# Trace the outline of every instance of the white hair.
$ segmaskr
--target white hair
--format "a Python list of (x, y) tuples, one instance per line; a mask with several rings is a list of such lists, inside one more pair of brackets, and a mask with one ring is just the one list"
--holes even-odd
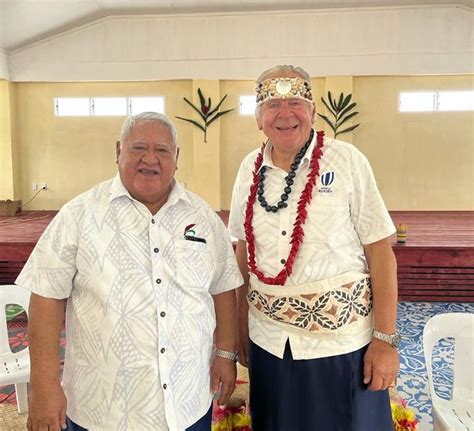
[(120, 136), (121, 146), (125, 140), (128, 136), (131, 130), (136, 123), (141, 122), (157, 122), (161, 124), (166, 127), (169, 131), (171, 135), (174, 145), (177, 146), (177, 132), (175, 127), (171, 120), (163, 114), (155, 112), (144, 112), (139, 114), (127, 117), (122, 125)]
[(276, 74), (292, 73), (296, 74), (303, 79), (311, 83), (311, 79), (309, 75), (303, 68), (291, 65), (278, 65), (266, 70), (260, 74), (256, 81), (256, 85), (262, 83), (268, 76)]

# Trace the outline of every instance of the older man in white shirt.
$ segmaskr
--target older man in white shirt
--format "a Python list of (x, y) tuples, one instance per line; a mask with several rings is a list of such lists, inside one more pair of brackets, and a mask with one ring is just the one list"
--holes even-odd
[[(74, 430), (209, 430), (211, 425), (211, 401), (216, 393), (220, 404), (225, 403), (232, 392), (235, 381), (235, 288), (242, 284), (227, 231), (218, 216), (202, 199), (184, 189), (174, 178), (178, 156), (175, 127), (164, 115), (145, 113), (126, 119), (117, 148), (118, 175), (73, 199), (63, 207), (44, 233), (16, 282), (31, 291), (29, 334), (31, 361), (31, 384), (28, 429), (36, 431), (65, 429)], [(60, 382), (59, 339), (66, 309), (67, 344), (62, 386)], [(216, 349), (212, 353), (214, 335)]]
[(242, 163), (234, 186), (229, 225), (231, 234), (238, 238), (237, 259), (246, 283), (239, 291), (239, 357), (244, 366), (249, 363), (252, 427), (254, 431), (300, 431), (324, 429), (330, 431), (387, 431), (393, 429), (387, 388), (394, 382), (398, 367), (396, 320), (397, 289), (395, 260), (389, 238), (395, 229), (379, 193), (368, 161), (353, 145), (323, 137), (312, 129), (315, 111), (309, 75), (303, 69), (292, 66), (277, 66), (262, 73), (256, 82), (257, 108), (256, 113), (257, 125), (268, 138), (267, 143), (247, 156)]

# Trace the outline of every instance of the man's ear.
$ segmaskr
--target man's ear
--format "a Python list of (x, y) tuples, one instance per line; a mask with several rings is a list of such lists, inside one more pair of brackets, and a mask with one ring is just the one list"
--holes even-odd
[(255, 116), (257, 124), (259, 130), (261, 131), (263, 127), (262, 128), (261, 116), (260, 111), (257, 111), (255, 114)]
[(178, 146), (176, 149), (176, 166), (175, 170), (178, 170), (178, 161), (179, 157), (180, 149)]
[(121, 143), (118, 139), (118, 141), (116, 141), (116, 146), (115, 150), (116, 154), (116, 164), (118, 164), (118, 162), (121, 150)]

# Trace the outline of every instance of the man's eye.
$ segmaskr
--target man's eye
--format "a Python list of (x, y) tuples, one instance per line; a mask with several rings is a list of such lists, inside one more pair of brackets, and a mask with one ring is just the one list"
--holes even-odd
[(297, 100), (296, 101), (292, 101), (290, 102), (290, 106), (294, 108), (298, 108), (298, 107), (302, 106), (302, 102)]
[(142, 145), (134, 145), (132, 148), (133, 150), (140, 151), (146, 150), (146, 147)]

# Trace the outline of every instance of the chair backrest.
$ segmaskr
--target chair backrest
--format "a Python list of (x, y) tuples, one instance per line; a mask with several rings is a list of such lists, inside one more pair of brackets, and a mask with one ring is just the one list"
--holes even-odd
[(16, 304), (22, 306), (28, 314), (28, 308), (30, 296), (30, 292), (19, 286), (15, 285), (0, 285), (0, 355), (11, 352), (8, 335), (8, 331), (6, 319), (6, 310), (5, 308), (7, 304)]
[(437, 315), (433, 317), (426, 323), (423, 334), (423, 342), (425, 361), (427, 370), (430, 389), (433, 400), (440, 399), (435, 392), (433, 383), (432, 360), (433, 348), (440, 339), (447, 338), (454, 338), (454, 378), (452, 394), (452, 399), (455, 400), (465, 399), (471, 397), (474, 392), (473, 374), (474, 362), (474, 314), (468, 313), (448, 313)]

